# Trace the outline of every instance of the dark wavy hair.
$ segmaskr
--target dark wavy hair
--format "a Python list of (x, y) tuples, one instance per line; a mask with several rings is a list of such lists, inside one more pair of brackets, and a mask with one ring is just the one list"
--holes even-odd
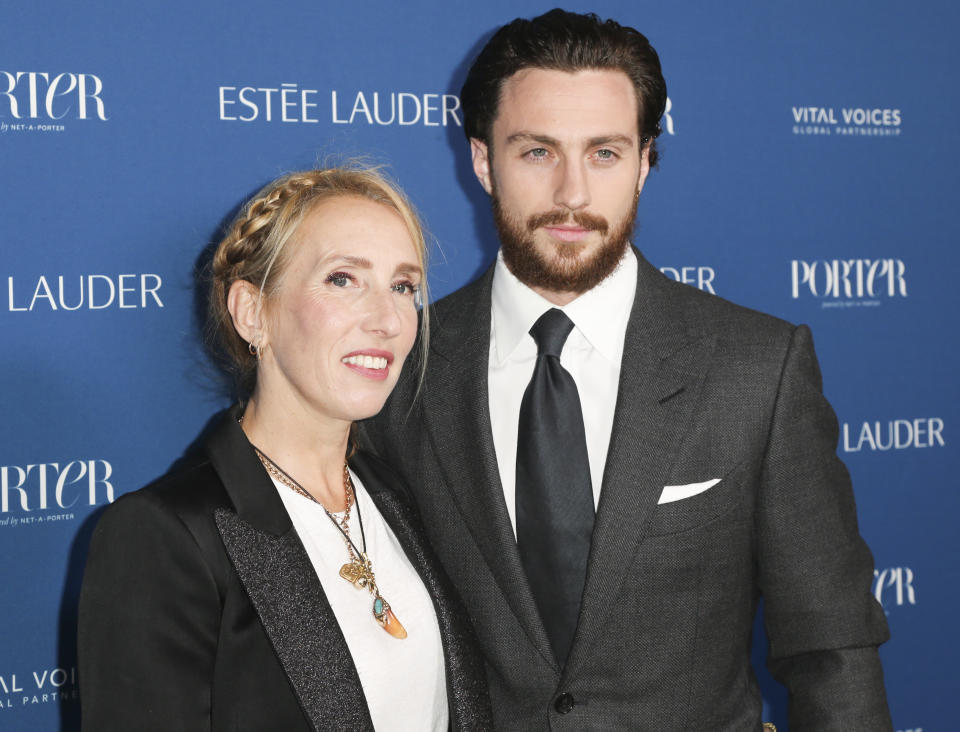
[(464, 131), (468, 139), (477, 138), (490, 146), (491, 128), (497, 114), (503, 82), (521, 69), (536, 68), (572, 72), (588, 69), (608, 69), (624, 71), (633, 83), (638, 98), (638, 126), (642, 144), (649, 144), (649, 160), (652, 167), (657, 161), (655, 142), (661, 131), (660, 120), (665, 110), (667, 93), (658, 55), (645, 36), (636, 30), (611, 20), (601, 21), (596, 14), (581, 14), (555, 9), (530, 20), (519, 18), (500, 28), (486, 44), (470, 68), (460, 96), (464, 119)]

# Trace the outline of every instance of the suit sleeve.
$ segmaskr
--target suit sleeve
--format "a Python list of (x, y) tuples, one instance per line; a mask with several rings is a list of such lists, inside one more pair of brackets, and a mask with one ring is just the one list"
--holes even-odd
[(194, 539), (175, 513), (148, 493), (140, 492), (121, 498), (107, 510), (94, 531), (80, 599), (78, 643), (83, 730), (102, 732), (137, 730), (190, 732), (211, 729), (211, 689), (220, 618), (220, 599), (215, 581)]
[(773, 675), (788, 688), (790, 699), (790, 729), (795, 732), (836, 730), (874, 732), (892, 730), (877, 647), (889, 637), (884, 613), (870, 592), (873, 570), (873, 557), (858, 532), (855, 504), (849, 474), (836, 453), (838, 430), (837, 418), (822, 393), (821, 378), (809, 329), (803, 325), (794, 330), (784, 364), (764, 461), (758, 525), (759, 578), (770, 645), (769, 666)]

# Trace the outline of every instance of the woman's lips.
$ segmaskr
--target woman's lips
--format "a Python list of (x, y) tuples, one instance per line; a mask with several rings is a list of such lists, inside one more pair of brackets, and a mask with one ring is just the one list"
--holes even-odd
[(370, 378), (381, 380), (386, 378), (389, 372), (389, 367), (393, 360), (393, 353), (376, 349), (368, 349), (353, 352), (341, 358), (341, 363), (357, 373)]

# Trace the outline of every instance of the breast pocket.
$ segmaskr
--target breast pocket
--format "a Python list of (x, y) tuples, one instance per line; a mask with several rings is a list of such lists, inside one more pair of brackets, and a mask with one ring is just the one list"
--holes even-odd
[[(667, 503), (657, 504), (646, 527), (647, 536), (667, 535), (696, 529), (709, 524), (733, 510), (741, 503), (747, 480), (748, 472), (746, 463), (740, 463), (722, 477), (718, 483), (700, 493)], [(704, 476), (695, 482), (701, 482), (713, 476)]]

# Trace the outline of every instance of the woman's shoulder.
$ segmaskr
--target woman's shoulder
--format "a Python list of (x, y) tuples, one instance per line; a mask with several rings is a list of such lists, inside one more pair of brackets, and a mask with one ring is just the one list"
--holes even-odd
[(159, 582), (171, 577), (178, 587), (183, 584), (183, 568), (190, 568), (213, 583), (222, 598), (231, 571), (214, 517), (218, 508), (233, 508), (228, 496), (209, 459), (201, 457), (183, 462), (144, 488), (124, 494), (105, 509), (93, 532), (84, 583), (92, 587), (108, 585), (118, 577), (126, 577), (133, 566), (138, 567), (141, 574)]
[(198, 521), (209, 521), (218, 507), (231, 508), (232, 504), (220, 479), (207, 457), (199, 453), (177, 462), (171, 470), (142, 488), (125, 494), (116, 499), (105, 511), (100, 523), (128, 523), (135, 519), (137, 526), (146, 522), (155, 523), (159, 521), (172, 520), (188, 525), (196, 525)]

